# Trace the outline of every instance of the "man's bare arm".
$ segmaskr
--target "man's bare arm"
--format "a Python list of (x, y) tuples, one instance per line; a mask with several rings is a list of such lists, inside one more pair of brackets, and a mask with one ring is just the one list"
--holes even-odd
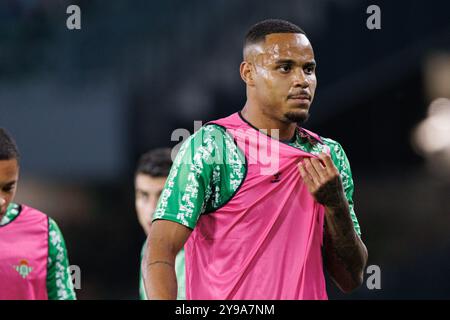
[(348, 203), (343, 189), (342, 184), (338, 170), (334, 165), (329, 155), (321, 154), (318, 159), (305, 159), (303, 164), (299, 164), (300, 172), (309, 190), (316, 200), (318, 202), (324, 205), (326, 210), (325, 217), (324, 254), (324, 259), (325, 265), (331, 277), (338, 287), (344, 292), (349, 292), (360, 286), (363, 280), (363, 273), (367, 260), (368, 255), (366, 247), (355, 231), (351, 218)]
[(348, 204), (344, 204), (339, 207), (326, 207), (325, 222), (324, 249), (324, 263), (332, 279), (339, 288), (344, 292), (348, 293), (360, 286), (363, 281), (363, 274), (368, 255), (366, 247), (355, 231), (352, 222), (349, 211)]
[(177, 281), (175, 271), (175, 259), (177, 255), (190, 235), (192, 230), (178, 223), (166, 220), (155, 220), (152, 224), (147, 241), (147, 247), (144, 255), (142, 268), (145, 288), (148, 299), (153, 300), (163, 300), (161, 299), (175, 300), (177, 296)]

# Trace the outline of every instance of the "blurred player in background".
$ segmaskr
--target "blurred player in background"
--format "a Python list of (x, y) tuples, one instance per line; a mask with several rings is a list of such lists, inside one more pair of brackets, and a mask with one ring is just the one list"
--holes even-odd
[[(145, 233), (148, 237), (151, 227), (153, 214), (172, 165), (171, 153), (171, 149), (167, 148), (161, 148), (152, 150), (142, 155), (139, 160), (135, 175), (135, 202), (136, 210), (139, 222), (144, 230)], [(185, 299), (184, 292), (184, 251), (182, 248), (176, 259), (176, 268), (179, 290), (179, 294), (177, 299), (181, 300)], [(147, 299), (142, 278), (140, 275), (140, 283), (139, 285), (140, 297), (143, 301)], [(147, 242), (145, 242), (142, 249), (141, 256), (141, 261), (144, 254)]]
[(27, 299), (50, 300), (75, 300), (76, 296), (70, 274), (68, 256), (63, 236), (55, 221), (43, 213), (26, 205), (14, 203), (19, 177), (19, 154), (17, 146), (12, 138), (4, 129), (0, 128), (0, 300), (23, 300)]

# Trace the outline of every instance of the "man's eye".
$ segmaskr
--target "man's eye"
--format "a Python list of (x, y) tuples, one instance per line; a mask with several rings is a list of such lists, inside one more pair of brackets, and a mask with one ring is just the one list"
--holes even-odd
[(3, 191), (4, 192), (8, 193), (12, 191), (14, 188), (12, 187), (6, 187), (8, 188), (4, 188)]
[(145, 200), (149, 197), (147, 195), (141, 192), (137, 192), (136, 194), (136, 198), (138, 199)]
[(286, 73), (290, 71), (292, 69), (291, 65), (280, 65), (278, 68), (282, 73)]
[(314, 73), (315, 68), (312, 66), (307, 67), (305, 68), (305, 72), (308, 74), (310, 74)]

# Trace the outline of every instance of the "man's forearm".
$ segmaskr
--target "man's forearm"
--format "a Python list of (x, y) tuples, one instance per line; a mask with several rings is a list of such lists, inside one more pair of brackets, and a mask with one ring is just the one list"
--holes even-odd
[(160, 254), (163, 252), (167, 252), (167, 250), (160, 250), (159, 246), (153, 242), (149, 241), (147, 253), (144, 257), (143, 266), (143, 274), (146, 293), (148, 300), (175, 300), (177, 297), (177, 282), (174, 264), (176, 258), (166, 254)]
[(316, 201), (325, 207), (324, 259), (326, 268), (337, 285), (345, 292), (351, 291), (360, 285), (363, 279), (363, 272), (367, 259), (367, 249), (357, 234), (353, 226), (348, 203), (341, 180), (340, 174), (329, 155), (325, 153), (320, 153), (317, 158), (306, 158), (298, 164), (299, 170), (304, 182)]
[(325, 218), (324, 253), (324, 258), (326, 267), (330, 275), (343, 292), (349, 292), (360, 286), (363, 280), (363, 274), (367, 259), (367, 250), (364, 244), (357, 234), (354, 228), (349, 211), (348, 203), (347, 202), (335, 207), (326, 207)]

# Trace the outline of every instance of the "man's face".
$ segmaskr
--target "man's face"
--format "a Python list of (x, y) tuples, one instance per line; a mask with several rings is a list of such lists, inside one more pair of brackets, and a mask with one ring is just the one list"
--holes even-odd
[(153, 177), (147, 174), (139, 173), (135, 179), (135, 203), (138, 219), (146, 234), (148, 235), (150, 230), (152, 218), (154, 212), (159, 198), (163, 189), (167, 177)]
[(15, 197), (18, 179), (19, 173), (19, 168), (18, 163), (16, 159), (9, 160), (0, 160), (0, 218), (5, 214), (8, 207), (11, 202)]
[(317, 83), (315, 71), (315, 63), (313, 50), (309, 41), (305, 35), (296, 33), (277, 33), (267, 35), (264, 41), (253, 45), (246, 49), (248, 60), (253, 66), (254, 94), (262, 109), (261, 111), (272, 118), (285, 122), (296, 122), (301, 123), (307, 120), (309, 113), (309, 109), (313, 99)]

